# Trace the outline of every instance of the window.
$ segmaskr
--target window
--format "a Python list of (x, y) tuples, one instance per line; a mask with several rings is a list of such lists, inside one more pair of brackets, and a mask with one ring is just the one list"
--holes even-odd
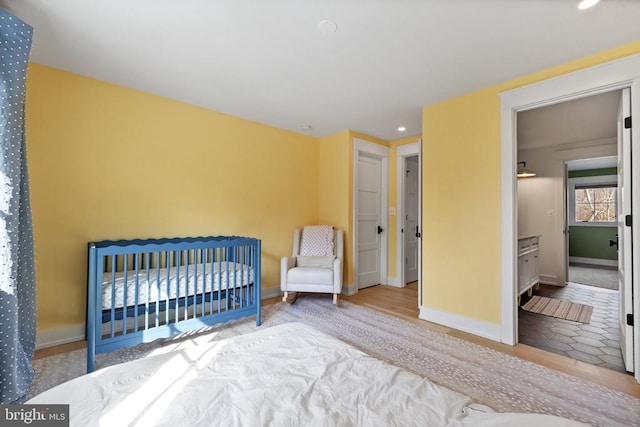
[(617, 222), (617, 175), (607, 175), (605, 176), (600, 176), (573, 178), (568, 179), (569, 225), (576, 226), (615, 226)]
[(601, 186), (595, 187), (581, 186), (575, 188), (574, 192), (575, 200), (575, 222), (599, 222), (616, 223), (616, 201), (617, 187), (613, 186)]

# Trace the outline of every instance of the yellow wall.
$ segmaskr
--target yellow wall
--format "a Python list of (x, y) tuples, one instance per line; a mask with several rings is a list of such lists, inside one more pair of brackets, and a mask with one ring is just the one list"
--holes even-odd
[[(390, 146), (390, 207), (395, 206), (395, 147), (400, 141), (388, 143), (349, 130), (320, 140), (31, 63), (28, 74), (26, 125), (35, 236), (39, 331), (82, 323), (85, 315), (87, 242), (102, 239), (237, 234), (259, 237), (263, 242), (263, 286), (268, 289), (279, 285), (279, 258), (291, 251), (291, 229), (312, 223), (332, 223), (345, 229), (345, 282), (352, 285), (353, 185), (353, 137)], [(423, 109), (423, 306), (491, 323), (500, 324), (500, 151), (499, 92), (639, 52), (637, 42), (430, 106)], [(389, 217), (389, 274), (395, 275), (395, 218)]]
[(343, 284), (351, 284), (353, 271), (351, 234), (350, 219), (351, 192), (349, 186), (351, 171), (352, 167), (350, 163), (351, 153), (351, 147), (349, 131), (345, 131), (319, 140), (319, 180), (318, 222), (324, 224), (330, 224), (343, 230), (344, 235)]
[(493, 324), (501, 324), (500, 206), (501, 200), (500, 163), (501, 154), (499, 93), (514, 88), (640, 52), (639, 41), (459, 97), (423, 108), (423, 241), (423, 299), (422, 304), (427, 307)]
[(319, 144), (317, 139), (244, 120), (31, 63), (28, 70), (26, 128), (35, 240), (39, 331), (83, 323), (85, 318), (87, 242), (106, 239), (238, 234), (262, 238), (263, 287), (279, 286), (279, 258), (291, 251), (291, 233), (295, 227), (316, 222), (318, 213)]

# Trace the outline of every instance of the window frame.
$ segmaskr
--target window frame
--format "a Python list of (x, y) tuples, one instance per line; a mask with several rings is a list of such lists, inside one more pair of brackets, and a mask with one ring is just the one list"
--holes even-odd
[[(569, 226), (600, 227), (617, 227), (618, 205), (618, 193), (617, 189), (618, 185), (618, 179), (617, 175), (601, 175), (599, 176), (595, 176), (568, 178), (568, 191), (567, 195), (569, 208), (568, 213)], [(615, 203), (615, 220), (612, 222), (592, 221), (594, 222), (580, 222), (575, 220), (575, 194), (576, 186), (584, 187), (592, 185), (595, 187), (602, 186), (610, 186), (616, 188)]]

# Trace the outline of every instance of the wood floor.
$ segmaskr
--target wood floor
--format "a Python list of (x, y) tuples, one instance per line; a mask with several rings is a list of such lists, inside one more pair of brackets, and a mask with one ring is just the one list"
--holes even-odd
[(403, 288), (379, 285), (360, 290), (357, 294), (341, 299), (354, 303), (366, 306), (403, 319), (427, 328), (435, 330), (536, 363), (561, 372), (600, 384), (605, 386), (640, 398), (640, 386), (632, 375), (617, 372), (585, 363), (571, 358), (551, 353), (529, 346), (521, 344), (510, 346), (476, 336), (419, 319), (418, 296), (417, 283), (412, 283)]
[[(523, 344), (519, 344), (513, 347), (419, 319), (418, 296), (417, 283), (412, 283), (404, 288), (380, 285), (361, 290), (355, 295), (341, 297), (345, 301), (362, 305), (403, 319), (426, 328), (438, 331), (533, 362), (564, 373), (597, 383), (602, 385), (640, 398), (640, 386), (632, 375), (628, 375), (592, 365), (563, 356), (551, 353)], [(45, 357), (54, 354), (62, 353), (86, 346), (85, 341), (78, 342), (36, 351), (35, 358)], [(276, 303), (282, 300), (278, 297), (263, 301), (265, 304)]]

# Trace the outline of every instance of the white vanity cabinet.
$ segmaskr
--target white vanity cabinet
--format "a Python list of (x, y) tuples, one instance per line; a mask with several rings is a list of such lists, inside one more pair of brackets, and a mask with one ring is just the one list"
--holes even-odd
[(519, 299), (522, 294), (526, 291), (531, 297), (533, 287), (538, 287), (540, 278), (539, 275), (539, 235), (524, 235), (518, 237), (518, 290), (517, 294)]

